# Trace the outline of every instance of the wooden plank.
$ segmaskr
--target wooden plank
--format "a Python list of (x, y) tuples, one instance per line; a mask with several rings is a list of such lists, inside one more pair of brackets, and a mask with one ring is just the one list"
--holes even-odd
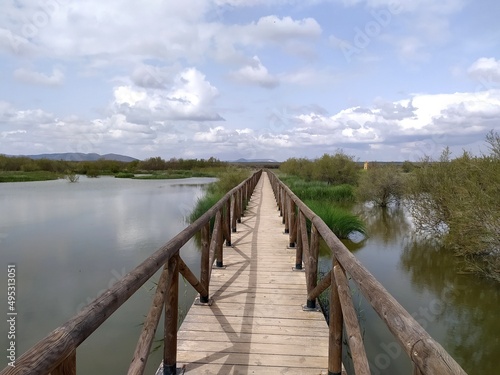
[[(286, 336), (288, 340), (292, 340), (292, 342), (300, 342), (300, 345), (311, 345), (316, 346), (318, 343), (318, 335), (312, 336), (316, 331), (309, 332), (305, 330), (299, 330), (291, 331), (288, 335), (282, 334), (270, 334), (260, 329), (255, 330), (249, 329), (244, 332), (231, 333), (229, 332), (223, 332), (219, 325), (219, 331), (215, 331), (215, 327), (213, 331), (182, 331), (180, 334), (180, 345), (184, 341), (198, 341), (203, 342), (211, 340), (212, 341), (220, 341), (225, 342), (230, 341), (234, 343), (239, 342), (255, 342), (275, 344), (283, 343), (283, 337)], [(201, 343), (200, 348), (205, 347)]]
[[(323, 328), (313, 327), (296, 327), (304, 321), (291, 320), (287, 325), (270, 327), (272, 326), (257, 326), (253, 321), (245, 323), (235, 324), (226, 323), (223, 318), (223, 320), (217, 323), (187, 323), (185, 328), (179, 332), (179, 336), (182, 337), (184, 332), (189, 332), (193, 331), (202, 332), (210, 332), (241, 333), (253, 333), (271, 335), (294, 336), (300, 336), (327, 337), (329, 332), (323, 332)], [(296, 322), (295, 326), (292, 326), (294, 322)]]
[[(264, 326), (268, 326), (281, 328), (286, 327), (293, 327), (297, 328), (298, 323), (296, 319), (287, 318), (263, 318), (253, 317), (252, 325), (257, 327)], [(189, 314), (184, 320), (183, 323), (182, 328), (186, 327), (186, 325), (192, 323), (203, 324), (220, 322), (217, 316)], [(300, 320), (301, 328), (318, 328), (322, 330), (324, 329), (324, 323), (319, 320)], [(224, 323), (235, 325), (236, 324), (242, 324), (241, 318), (237, 317), (225, 317)]]
[(254, 354), (266, 354), (271, 353), (274, 355), (289, 355), (298, 356), (315, 357), (322, 354), (326, 355), (326, 353), (322, 353), (320, 347), (319, 351), (315, 346), (308, 346), (298, 345), (291, 343), (286, 344), (280, 343), (257, 342), (253, 341), (249, 342), (238, 342), (234, 343), (230, 341), (221, 342), (209, 341), (205, 341), (202, 348), (199, 342), (189, 341), (183, 341), (178, 347), (178, 351), (186, 351), (193, 352), (202, 350), (202, 352), (213, 351), (219, 353), (234, 353), (245, 354), (251, 352)]
[(178, 333), (178, 367), (185, 367), (186, 372), (213, 374), (223, 373), (230, 374), (327, 374), (328, 358), (328, 327), (321, 312), (302, 311), (307, 298), (305, 273), (291, 270), (295, 265), (295, 250), (288, 249), (289, 237), (283, 234), (284, 226), (277, 210), (271, 187), (267, 176), (263, 175), (256, 188), (236, 233), (232, 233), (232, 248), (224, 248), (225, 269), (213, 269), (209, 289), (214, 303), (210, 306), (192, 306), (187, 315)]
[(282, 366), (287, 365), (291, 367), (299, 368), (303, 369), (303, 374), (311, 373), (309, 368), (326, 368), (327, 364), (326, 357), (320, 356), (290, 355), (263, 354), (261, 353), (233, 353), (229, 350), (221, 350), (219, 351), (190, 351), (188, 352), (180, 351), (178, 356), (184, 358), (179, 363), (187, 363), (191, 362), (224, 364), (239, 365), (268, 366)]

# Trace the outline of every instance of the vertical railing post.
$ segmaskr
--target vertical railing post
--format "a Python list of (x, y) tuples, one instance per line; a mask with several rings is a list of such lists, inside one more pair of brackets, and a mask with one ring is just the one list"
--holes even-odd
[(300, 212), (299, 211), (299, 215), (297, 218), (297, 238), (296, 249), (295, 270), (302, 270), (303, 252), (303, 248), (301, 230), (300, 224), (301, 216)]
[(286, 225), (286, 211), (287, 213), (286, 206), (286, 197), (287, 195), (285, 191), (285, 188), (282, 187), (281, 196), (281, 216), (284, 218), (280, 221), (283, 222), (281, 223)]
[(167, 283), (165, 305), (164, 338), (163, 372), (163, 375), (176, 375), (177, 371), (177, 337), (178, 315), (178, 297), (179, 275), (179, 255), (178, 251), (167, 261)]
[(214, 224), (217, 225), (215, 226), (219, 225), (219, 231), (217, 232), (216, 247), (216, 267), (218, 268), (222, 268), (224, 267), (223, 262), (223, 222), (223, 208), (221, 208), (220, 213), (218, 216), (219, 223)]
[(241, 223), (241, 219), (243, 216), (243, 210), (245, 209), (244, 204), (244, 199), (243, 197), (245, 193), (245, 186), (242, 186), (240, 190), (240, 196), (239, 194), (240, 201), (240, 205), (238, 213), (240, 218), (238, 221), (238, 223)]
[(232, 211), (231, 220), (231, 224), (232, 232), (235, 233), (237, 232), (237, 206), (236, 202), (237, 200), (236, 195), (237, 197), (237, 192), (235, 192), (231, 197), (231, 213)]
[(201, 258), (200, 281), (207, 292), (207, 295), (205, 296), (200, 295), (200, 303), (209, 303), (209, 284), (210, 252), (210, 222), (206, 222), (208, 223), (202, 227), (201, 232)]
[(292, 198), (290, 196), (289, 199), (289, 246), (290, 248), (294, 248), (297, 241), (297, 226), (298, 224), (296, 218), (296, 205)]
[[(309, 250), (308, 259), (306, 266), (307, 271), (306, 275), (307, 283), (307, 292), (309, 293), (316, 287), (317, 283), (317, 269), (319, 249), (319, 234), (317, 229), (313, 223), (311, 223), (311, 237)], [(307, 300), (307, 308), (312, 309), (316, 308), (316, 300)]]
[(277, 189), (278, 191), (277, 204), (278, 202), (278, 209), (280, 213), (280, 216), (283, 216), (283, 210), (282, 203), (283, 191), (281, 186), (279, 184)]
[(290, 203), (291, 199), (289, 195), (287, 193), (285, 196), (285, 200), (284, 205), (286, 208), (283, 216), (285, 227), (284, 232), (285, 234), (289, 234), (290, 232), (290, 213)]
[(342, 312), (337, 284), (334, 273), (334, 267), (340, 267), (336, 259), (333, 255), (332, 261), (330, 296), (329, 327), (329, 345), (328, 368), (329, 375), (340, 375), (342, 370), (342, 341), (343, 319)]
[(74, 350), (69, 356), (64, 359), (64, 361), (59, 364), (55, 369), (51, 371), (51, 375), (76, 375), (76, 350)]
[(223, 217), (224, 223), (224, 233), (226, 241), (226, 246), (231, 246), (231, 202), (229, 198), (226, 203), (224, 205), (224, 213)]

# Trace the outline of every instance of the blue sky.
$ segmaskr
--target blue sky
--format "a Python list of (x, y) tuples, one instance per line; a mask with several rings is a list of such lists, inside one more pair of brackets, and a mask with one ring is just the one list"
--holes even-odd
[(340, 149), (360, 160), (417, 160), (427, 155), (436, 159), (446, 145), (457, 155), (464, 149), (478, 153), (487, 150), (484, 139), (489, 130), (500, 130), (500, 3), (495, 0), (316, 0), (310, 1), (278, 0), (191, 0), (177, 1), (85, 0), (3, 0), (0, 18), (0, 154), (30, 154), (64, 152), (120, 153), (143, 159), (153, 156), (234, 160), (242, 157), (284, 160), (290, 157), (317, 157)]

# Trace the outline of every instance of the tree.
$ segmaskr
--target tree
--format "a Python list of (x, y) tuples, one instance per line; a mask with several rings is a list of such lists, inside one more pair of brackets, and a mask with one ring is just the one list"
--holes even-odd
[(325, 154), (314, 162), (312, 175), (313, 179), (326, 182), (329, 184), (341, 185), (339, 184), (349, 184), (356, 185), (359, 177), (359, 168), (353, 157), (345, 154), (341, 149), (334, 155)]
[(469, 266), (488, 276), (500, 279), (500, 209), (500, 160), (490, 156), (475, 157), (466, 152), (456, 159), (452, 159), (446, 149), (439, 162), (428, 160), (424, 161), (421, 168), (414, 170), (413, 176), (408, 185), (408, 205), (417, 229), (421, 232), (443, 240), (444, 245), (469, 261)]
[(372, 164), (369, 169), (362, 174), (356, 192), (359, 200), (364, 201), (369, 201), (380, 207), (386, 207), (392, 203), (399, 203), (402, 197), (404, 188), (403, 180), (401, 174), (400, 169), (395, 166), (381, 166), (376, 164)]
[(500, 159), (500, 135), (499, 133), (492, 130), (486, 135), (486, 141), (487, 143), (491, 153), (491, 157), (495, 158), (496, 159)]

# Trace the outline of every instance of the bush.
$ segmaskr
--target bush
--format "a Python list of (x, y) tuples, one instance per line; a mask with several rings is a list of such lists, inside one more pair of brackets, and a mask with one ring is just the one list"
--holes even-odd
[(317, 215), (321, 218), (334, 233), (338, 237), (343, 239), (347, 238), (351, 233), (358, 232), (362, 234), (366, 234), (366, 229), (362, 221), (356, 216), (344, 210), (325, 203), (320, 201), (305, 201), (304, 203)]
[(465, 151), (459, 158), (450, 161), (448, 149), (446, 150), (439, 161), (426, 160), (419, 169), (414, 171), (408, 185), (408, 205), (418, 231), (442, 239), (445, 247), (453, 250), (457, 255), (462, 256), (469, 262), (469, 267), (483, 274), (500, 280), (500, 209), (500, 160), (494, 154), (490, 156), (474, 157)]
[(343, 184), (357, 184), (360, 169), (353, 157), (344, 154), (341, 150), (334, 155), (325, 154), (319, 159), (315, 161), (312, 175), (313, 179), (326, 182), (330, 184), (338, 185)]
[[(225, 194), (238, 185), (247, 178), (249, 177), (249, 171), (247, 170), (236, 168), (227, 168), (224, 172), (220, 174), (218, 180), (208, 186), (207, 193), (202, 198), (198, 199), (197, 203), (190, 216), (190, 221), (191, 223), (195, 221), (222, 198)], [(211, 224), (213, 227), (213, 219)]]
[(347, 184), (354, 185), (357, 183), (360, 169), (358, 165), (354, 160), (354, 157), (346, 154), (340, 149), (336, 154), (332, 155), (325, 154), (320, 158), (312, 161), (304, 158), (291, 158), (284, 162), (280, 166), (280, 171), (289, 174), (297, 176), (307, 181), (315, 180), (324, 182), (328, 184), (335, 185)]
[(392, 203), (399, 203), (403, 195), (404, 187), (403, 181), (400, 170), (394, 166), (381, 166), (374, 164), (372, 164), (369, 169), (362, 174), (356, 192), (358, 199), (363, 202), (369, 201), (380, 207), (386, 207)]

